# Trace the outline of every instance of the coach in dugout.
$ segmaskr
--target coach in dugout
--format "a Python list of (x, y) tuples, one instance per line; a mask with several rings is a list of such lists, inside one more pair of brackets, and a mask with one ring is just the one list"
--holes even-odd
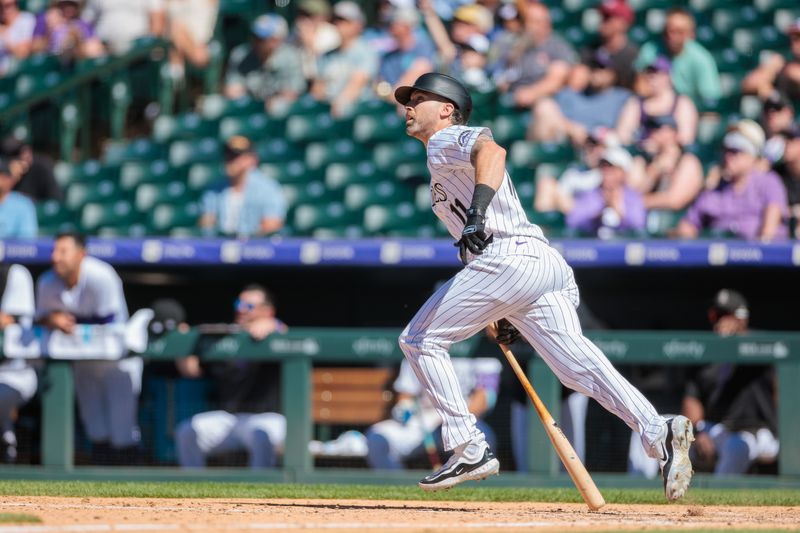
[[(128, 321), (128, 311), (120, 277), (108, 263), (87, 255), (85, 239), (82, 235), (70, 232), (56, 235), (52, 255), (52, 269), (42, 274), (37, 283), (36, 321), (43, 326), (69, 334), (75, 333), (82, 325), (123, 324)], [(80, 417), (87, 435), (92, 444), (92, 459), (95, 464), (122, 464), (135, 458), (140, 440), (140, 433), (137, 424), (137, 407), (141, 384), (143, 361), (138, 357), (129, 357), (118, 360), (82, 360), (73, 362), (73, 373)]]

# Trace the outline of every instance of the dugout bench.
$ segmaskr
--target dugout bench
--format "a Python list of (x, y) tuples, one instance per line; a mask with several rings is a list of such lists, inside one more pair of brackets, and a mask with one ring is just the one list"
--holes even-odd
[[(215, 339), (198, 355), (207, 360), (238, 358), (277, 360), (281, 362), (283, 405), (288, 424), (283, 466), (284, 480), (309, 479), (314, 469), (308, 449), (314, 422), (334, 422), (329, 405), (326, 416), (325, 399), (333, 400), (336, 390), (320, 387), (324, 374), (314, 371), (314, 366), (327, 367), (342, 365), (365, 367), (385, 367), (398, 364), (403, 357), (397, 343), (398, 329), (343, 329), (293, 328), (290, 333), (272, 336), (261, 342), (255, 342), (245, 333)], [(587, 331), (588, 335), (615, 364), (702, 364), (714, 362), (730, 362), (740, 364), (774, 364), (777, 370), (779, 398), (779, 426), (781, 445), (779, 460), (779, 476), (800, 476), (800, 425), (796, 409), (800, 401), (800, 333), (773, 332), (723, 338), (708, 332), (663, 332)], [(74, 394), (69, 362), (50, 360), (47, 365), (46, 386), (42, 388), (42, 466), (70, 472), (74, 464)], [(531, 408), (530, 462), (532, 473), (553, 476), (559, 475), (559, 461)], [(171, 360), (191, 353), (199, 334), (195, 329), (187, 333), (172, 333), (151, 343), (144, 357), (150, 360)], [(557, 420), (559, 415), (561, 384), (538, 357), (529, 367), (530, 379)], [(453, 346), (452, 356), (500, 355), (499, 349), (479, 335)], [(371, 392), (338, 396), (351, 402), (349, 416), (377, 417), (377, 411), (355, 413), (356, 405), (378, 401), (374, 385)], [(359, 379), (358, 374), (344, 374), (350, 381)], [(388, 403), (392, 399), (380, 395), (380, 401)], [(319, 387), (314, 395), (315, 379)]]

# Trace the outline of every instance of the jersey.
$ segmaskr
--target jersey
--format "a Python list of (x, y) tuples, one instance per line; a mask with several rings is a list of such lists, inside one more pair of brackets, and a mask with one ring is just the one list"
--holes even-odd
[[(460, 239), (467, 217), (466, 213), (471, 203), (475, 185), (475, 169), (471, 162), (471, 151), (480, 134), (493, 138), (489, 128), (454, 125), (438, 131), (429, 140), (427, 146), (427, 165), (431, 175), (431, 202), (434, 213), (445, 225), (454, 239)], [(494, 236), (495, 246), (500, 240), (524, 237), (534, 238), (547, 243), (542, 230), (536, 225), (529, 222), (507, 170), (504, 170), (503, 180), (486, 212), (485, 232)]]
[(110, 264), (96, 258), (88, 256), (81, 261), (78, 283), (73, 288), (68, 288), (60, 277), (52, 270), (45, 272), (39, 279), (37, 283), (36, 318), (39, 319), (53, 312), (61, 311), (70, 313), (76, 317), (77, 324), (106, 324), (127, 322), (128, 311), (120, 277)]

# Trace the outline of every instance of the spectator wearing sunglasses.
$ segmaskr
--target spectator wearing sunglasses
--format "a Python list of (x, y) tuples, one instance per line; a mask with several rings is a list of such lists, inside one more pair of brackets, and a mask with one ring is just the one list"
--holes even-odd
[(740, 122), (724, 136), (720, 179), (713, 189), (705, 190), (692, 205), (677, 227), (676, 235), (683, 238), (697, 238), (704, 230), (716, 235), (729, 235), (745, 239), (757, 239), (764, 241), (788, 238), (788, 209), (786, 191), (778, 176), (773, 171), (764, 171), (759, 163), (764, 143), (764, 133), (754, 122), (745, 120)]
[[(207, 458), (245, 450), (250, 468), (267, 468), (275, 465), (277, 455), (283, 448), (287, 423), (280, 412), (280, 369), (276, 363), (241, 360), (232, 360), (201, 366), (198, 356), (190, 356), (177, 362), (179, 372), (186, 378), (210, 377), (215, 383), (214, 397), (210, 399), (218, 409), (197, 414), (177, 426), (175, 435), (179, 464), (185, 468), (204, 468)], [(234, 323), (222, 332), (229, 333), (245, 332), (255, 341), (262, 341), (272, 334), (287, 332), (287, 326), (275, 316), (273, 299), (265, 288), (252, 283), (243, 289), (234, 303)]]

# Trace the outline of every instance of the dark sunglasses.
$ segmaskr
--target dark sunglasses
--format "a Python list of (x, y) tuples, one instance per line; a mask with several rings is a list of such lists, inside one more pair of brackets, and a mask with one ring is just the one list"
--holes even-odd
[(237, 298), (234, 303), (234, 310), (238, 312), (248, 312), (253, 310), (258, 307), (257, 305), (249, 302), (244, 302)]

